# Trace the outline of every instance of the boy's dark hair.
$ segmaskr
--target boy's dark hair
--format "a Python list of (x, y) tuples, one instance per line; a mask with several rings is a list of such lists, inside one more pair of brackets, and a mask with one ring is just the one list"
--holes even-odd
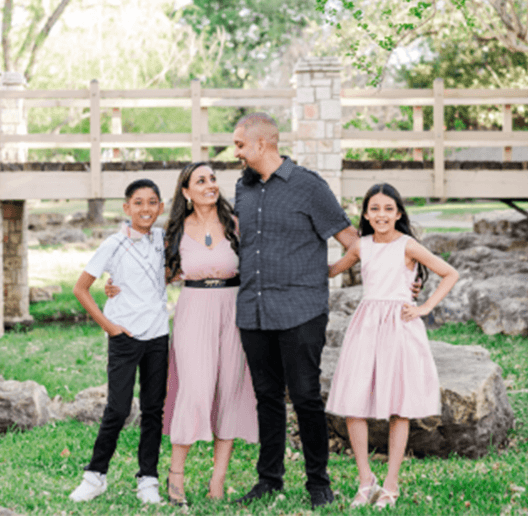
[(125, 191), (125, 198), (128, 202), (136, 190), (143, 188), (151, 188), (157, 196), (161, 202), (161, 197), (159, 188), (152, 180), (144, 178), (146, 179), (139, 179), (134, 181), (128, 185)]

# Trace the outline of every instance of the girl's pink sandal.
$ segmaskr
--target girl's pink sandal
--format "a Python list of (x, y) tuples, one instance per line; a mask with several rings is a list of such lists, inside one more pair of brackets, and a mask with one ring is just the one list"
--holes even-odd
[(381, 488), (378, 484), (376, 476), (372, 473), (372, 480), (370, 484), (359, 488), (355, 497), (351, 504), (351, 508), (356, 508), (365, 505), (373, 503), (376, 499)]
[(396, 504), (396, 502), (399, 496), (399, 491), (393, 492), (394, 491), (389, 491), (383, 487), (380, 488), (380, 493), (374, 506), (376, 509), (381, 510), (387, 507), (393, 508)]

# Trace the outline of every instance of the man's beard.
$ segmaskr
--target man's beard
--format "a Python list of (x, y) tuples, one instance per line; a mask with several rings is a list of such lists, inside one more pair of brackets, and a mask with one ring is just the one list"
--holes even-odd
[(249, 186), (255, 185), (255, 184), (259, 182), (261, 178), (260, 174), (250, 167), (248, 166), (243, 170), (242, 175), (242, 181), (244, 185)]

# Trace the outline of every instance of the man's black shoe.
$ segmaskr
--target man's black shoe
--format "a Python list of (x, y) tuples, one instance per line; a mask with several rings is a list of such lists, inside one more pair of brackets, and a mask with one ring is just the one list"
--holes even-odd
[(320, 507), (332, 503), (334, 500), (334, 494), (329, 486), (318, 489), (312, 489), (310, 492), (311, 501), (312, 505), (312, 510), (315, 510), (316, 507)]
[(262, 498), (264, 495), (274, 493), (272, 492), (280, 491), (281, 489), (274, 487), (267, 483), (263, 482), (258, 482), (247, 494), (240, 498), (235, 500), (235, 503), (243, 504), (248, 503), (254, 500)]

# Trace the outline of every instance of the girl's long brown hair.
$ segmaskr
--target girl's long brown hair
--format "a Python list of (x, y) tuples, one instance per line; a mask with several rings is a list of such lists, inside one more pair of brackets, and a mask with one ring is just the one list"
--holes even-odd
[[(194, 208), (188, 209), (186, 200), (182, 191), (183, 188), (188, 188), (191, 175), (199, 166), (207, 166), (212, 168), (210, 164), (206, 162), (195, 162), (184, 167), (179, 176), (172, 202), (169, 218), (166, 224), (165, 249), (166, 266), (168, 270), (168, 274), (167, 281), (171, 281), (177, 274), (181, 272), (181, 258), (179, 249), (184, 230), (184, 220), (193, 212)], [(234, 218), (234, 212), (232, 207), (226, 199), (220, 194), (216, 204), (219, 219), (223, 226), (225, 236), (230, 243), (233, 250), (238, 254), (238, 240)]]
[[(397, 209), (401, 216), (396, 222), (395, 229), (402, 233), (410, 236), (418, 241), (418, 240), (412, 228), (409, 217), (406, 211), (402, 198), (397, 190), (391, 185), (387, 183), (380, 183), (372, 186), (367, 192), (363, 200), (362, 209), (359, 226), (359, 235), (362, 236), (373, 234), (374, 230), (364, 215), (367, 213), (369, 200), (376, 194), (381, 193), (393, 199), (396, 203)], [(428, 277), (428, 269), (420, 263), (418, 263), (417, 273), (416, 278), (421, 280), (423, 286)]]

